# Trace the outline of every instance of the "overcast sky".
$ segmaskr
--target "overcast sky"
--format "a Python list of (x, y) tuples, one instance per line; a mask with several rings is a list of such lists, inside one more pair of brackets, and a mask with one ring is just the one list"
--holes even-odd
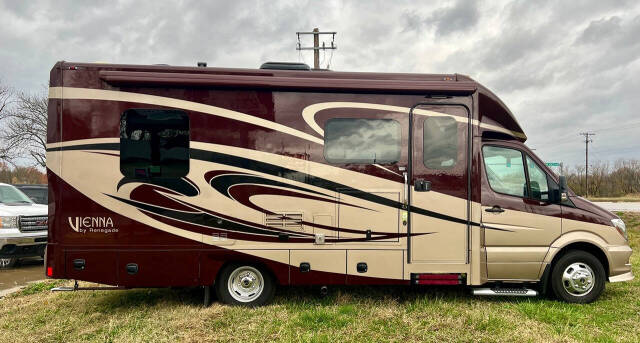
[(307, 31), (315, 27), (337, 32), (335, 53), (322, 56), (323, 65), (339, 71), (363, 71), (467, 74), (491, 89), (514, 111), (529, 138), (528, 143), (545, 161), (563, 161), (571, 165), (584, 163), (584, 144), (579, 132), (595, 131), (590, 158), (596, 160), (614, 160), (620, 158), (640, 158), (640, 1), (595, 0), (540, 1), (220, 1), (102, 1), (88, 6), (89, 1), (40, 1), (0, 0), (0, 80), (14, 88), (35, 91), (48, 81), (49, 70), (57, 60), (118, 63), (192, 65), (199, 61), (207, 61), (209, 66), (232, 67), (257, 67), (264, 61), (303, 61), (312, 65), (312, 54), (296, 52), (296, 31)]

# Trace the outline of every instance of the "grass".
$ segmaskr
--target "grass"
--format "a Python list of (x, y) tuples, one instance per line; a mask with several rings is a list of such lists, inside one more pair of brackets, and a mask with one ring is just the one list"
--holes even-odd
[[(384, 341), (542, 342), (603, 342), (640, 342), (640, 278), (628, 283), (607, 284), (607, 289), (598, 301), (585, 305), (567, 304), (543, 298), (495, 298), (471, 297), (464, 288), (434, 288), (416, 289), (397, 287), (371, 287), (333, 288), (328, 296), (322, 299), (313, 288), (280, 288), (273, 304), (255, 309), (231, 307), (217, 303), (207, 308), (201, 307), (201, 290), (174, 290), (164, 289), (62, 293), (53, 294), (47, 290), (59, 283), (50, 281), (31, 285), (21, 292), (0, 300), (0, 342), (49, 342), (53, 341), (94, 342), (164, 342), (239, 341), (243, 342), (296, 341), (322, 342), (337, 341), (377, 342)], [(622, 217), (630, 230), (631, 244), (637, 251), (640, 240), (640, 214), (623, 213)], [(635, 274), (640, 275), (640, 253), (632, 256)]]
[(591, 201), (600, 202), (640, 202), (640, 194), (628, 194), (628, 195), (617, 197), (591, 197), (587, 198)]

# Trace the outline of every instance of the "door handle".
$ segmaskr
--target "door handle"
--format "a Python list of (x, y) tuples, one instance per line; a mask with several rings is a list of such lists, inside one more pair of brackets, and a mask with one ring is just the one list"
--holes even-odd
[(505, 210), (500, 207), (501, 206), (496, 205), (491, 208), (489, 208), (485, 209), (486, 212), (495, 213), (501, 213), (505, 211)]

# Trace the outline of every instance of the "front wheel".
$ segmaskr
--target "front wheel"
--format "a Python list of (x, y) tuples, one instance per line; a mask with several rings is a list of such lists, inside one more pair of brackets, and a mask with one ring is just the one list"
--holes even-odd
[(263, 269), (255, 266), (242, 264), (230, 264), (222, 269), (215, 285), (216, 294), (220, 300), (227, 304), (232, 305), (248, 306), (252, 307), (265, 305), (273, 298), (275, 291), (275, 286), (274, 281), (270, 274)]
[(551, 284), (554, 294), (561, 300), (572, 303), (589, 303), (597, 299), (605, 289), (605, 270), (601, 262), (593, 255), (584, 251), (575, 250), (569, 252), (561, 257), (555, 264), (552, 271), (551, 280)]
[(0, 258), (0, 269), (6, 269), (10, 268), (14, 266), (17, 260), (17, 258)]

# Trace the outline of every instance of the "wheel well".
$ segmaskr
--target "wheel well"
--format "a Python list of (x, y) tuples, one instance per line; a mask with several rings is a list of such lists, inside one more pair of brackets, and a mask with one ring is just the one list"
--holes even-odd
[(604, 252), (600, 248), (593, 244), (585, 242), (576, 242), (568, 245), (564, 247), (556, 254), (551, 263), (551, 267), (552, 269), (558, 259), (564, 255), (568, 252), (572, 250), (581, 250), (590, 253), (596, 257), (602, 264), (605, 270), (605, 273), (608, 277), (609, 273), (609, 265), (608, 260)]

